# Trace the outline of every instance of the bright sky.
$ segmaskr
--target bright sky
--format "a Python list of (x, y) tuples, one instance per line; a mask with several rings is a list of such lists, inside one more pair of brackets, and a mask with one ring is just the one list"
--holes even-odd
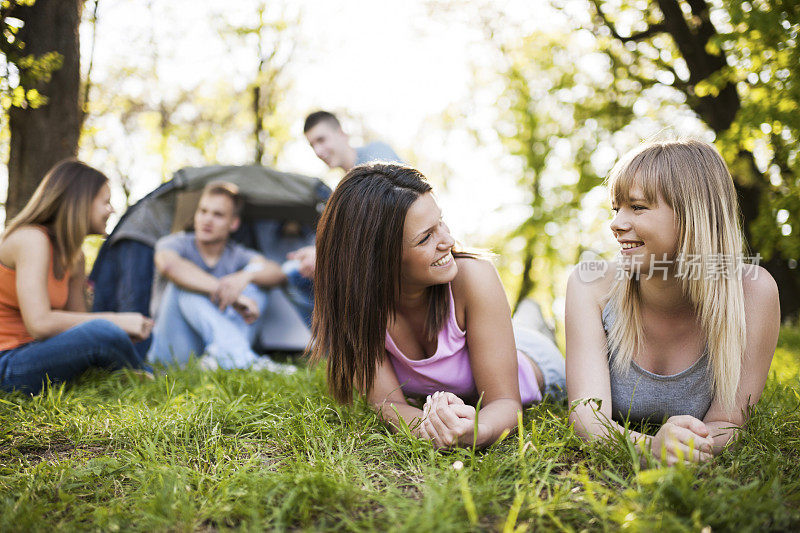
[[(455, 236), (466, 244), (484, 244), (489, 236), (508, 233), (529, 215), (526, 196), (515, 184), (520, 172), (519, 162), (509, 156), (493, 131), (496, 108), (503, 84), (485, 73), (503, 65), (474, 22), (496, 8), (526, 34), (537, 30), (552, 31), (569, 28), (565, 14), (585, 25), (588, 12), (583, 0), (559, 0), (565, 10), (555, 11), (548, 0), (267, 0), (267, 20), (275, 15), (272, 9), (283, 9), (286, 20), (301, 20), (288, 29), (297, 47), (286, 72), (292, 87), (286, 92), (284, 114), (290, 125), (291, 138), (278, 161), (277, 169), (322, 177), (334, 186), (342, 172), (330, 170), (316, 158), (302, 135), (302, 121), (311, 110), (327, 109), (353, 117), (342, 121), (356, 146), (365, 140), (384, 140), (436, 184), (445, 217)], [(234, 37), (225, 28), (252, 25), (256, 19), (258, 0), (101, 0), (92, 79), (101, 84), (117, 80), (112, 93), (142, 99), (153, 108), (187, 90), (196, 98), (207, 98), (222, 86), (232, 93), (244, 92), (255, 76), (257, 57), (255, 40)], [(87, 121), (91, 142), (84, 142), (80, 156), (118, 181), (123, 173), (130, 183), (133, 201), (141, 198), (181, 167), (216, 163), (248, 164), (253, 154), (249, 108), (242, 110), (234, 133), (222, 125), (211, 137), (222, 141), (215, 161), (208, 161), (194, 149), (174, 148), (166, 168), (153, 135), (141, 128), (126, 132), (108, 90)], [(584, 209), (566, 242), (585, 241), (600, 251), (612, 251), (605, 194), (596, 190), (583, 200)], [(631, 146), (657, 133), (660, 123), (644, 99), (634, 108), (639, 118), (632, 127), (614, 136), (619, 144)], [(695, 119), (679, 113), (668, 119), (677, 134), (703, 134)], [(576, 179), (567, 159), (543, 177), (545, 186)], [(604, 173), (619, 154), (608, 145), (595, 152), (592, 162)], [(83, 68), (87, 67), (92, 40), (91, 25), (81, 28)], [(591, 75), (600, 68), (589, 54), (578, 65)], [(111, 198), (121, 212), (124, 201), (119, 185)], [(553, 149), (561, 161), (569, 151), (562, 142)], [(442, 126), (455, 111), (456, 118), (448, 130)], [(564, 301), (556, 301), (554, 311), (561, 316)], [(182, 113), (191, 115), (193, 102), (188, 101)], [(512, 273), (521, 268), (521, 263), (510, 264)]]
[[(316, 158), (302, 136), (302, 122), (307, 112), (320, 108), (347, 111), (351, 116), (363, 118), (363, 123), (345, 122), (345, 128), (353, 133), (354, 144), (361, 142), (360, 131), (375, 132), (437, 183), (441, 183), (440, 167), (444, 163), (453, 171), (446, 188), (439, 187), (440, 199), (451, 228), (459, 237), (482, 236), (512, 227), (525, 216), (524, 200), (513, 185), (518, 176), (503, 169), (503, 150), (497, 145), (477, 146), (465, 130), (445, 137), (437, 121), (450, 106), (462, 105), (471, 97), (473, 63), (490, 61), (478, 31), (453, 21), (455, 14), (440, 14), (431, 18), (425, 2), (376, 0), (368, 2), (349, 0), (333, 2), (303, 0), (267, 3), (271, 6), (290, 3), (289, 16), (299, 16), (297, 48), (288, 74), (294, 81), (287, 99), (294, 114), (290, 123), (295, 141), (289, 144), (279, 162), (278, 169), (325, 177), (333, 184), (341, 173), (331, 172)], [(224, 24), (243, 25), (254, 19), (257, 2), (242, 0), (224, 2), (176, 0), (104, 0), (100, 5), (93, 78), (101, 81), (113, 69), (131, 65), (149, 69), (156, 49), (158, 56), (158, 83), (150, 87), (132, 79), (123, 90), (148, 96), (153, 102), (174, 92), (175, 88), (209, 87), (221, 79), (229, 80), (240, 90), (248, 85), (255, 69), (255, 45), (232, 45), (218, 34)], [(138, 152), (130, 169), (134, 198), (142, 197), (161, 181), (160, 161), (140, 139), (128, 139), (131, 150)], [(479, 97), (485, 100), (470, 103), (476, 114), (472, 123), (489, 122), (493, 93), (503, 87), (487, 87)], [(219, 156), (226, 163), (248, 163), (252, 147), (234, 142)], [(106, 123), (97, 134), (114, 137), (122, 134)], [(544, 0), (536, 1), (541, 16), (552, 12)], [(88, 53), (91, 32), (82, 33), (84, 53)], [(561, 18), (556, 16), (537, 18), (540, 24), (551, 24)], [(103, 168), (102, 158), (96, 155), (92, 162)], [(190, 159), (186, 164), (204, 164)]]
[[(519, 176), (519, 164), (509, 157), (493, 132), (494, 109), (503, 86), (496, 79), (475, 77), (475, 66), (497, 68), (498, 58), (474, 23), (489, 11), (482, 4), (501, 11), (525, 32), (568, 28), (564, 13), (551, 8), (549, 0), (369, 0), (267, 0), (267, 18), (275, 16), (274, 9), (283, 9), (287, 20), (301, 20), (289, 29), (297, 46), (286, 75), (293, 82), (286, 94), (286, 112), (292, 138), (277, 163), (278, 169), (320, 176), (334, 186), (342, 173), (328, 170), (314, 155), (302, 135), (302, 121), (308, 112), (321, 108), (345, 113), (356, 118), (342, 121), (356, 143), (377, 138), (385, 141), (435, 182), (446, 218), (455, 235), (467, 243), (510, 230), (528, 215), (525, 196), (514, 184)], [(255, 0), (104, 0), (100, 2), (92, 78), (95, 83), (106, 83), (113, 72), (132, 71), (114, 90), (147, 101), (153, 108), (185, 89), (208, 95), (223, 82), (234, 92), (244, 92), (256, 73), (256, 42), (223, 35), (225, 28), (253, 24), (259, 3)], [(165, 168), (152, 135), (143, 131), (126, 132), (119, 121), (120, 108), (94, 111), (89, 120), (91, 142), (104, 148), (93, 149), (84, 142), (80, 156), (118, 180), (122, 172), (131, 184), (133, 201), (142, 197), (182, 166), (211, 164), (196, 152), (177, 149)], [(253, 142), (244, 134), (231, 138), (222, 126), (214, 137), (224, 139), (216, 162), (231, 164), (250, 163)], [(559, 3), (574, 20), (584, 21), (588, 15), (583, 0), (563, 0)], [(443, 119), (455, 110), (465, 112), (470, 127), (480, 132), (480, 145), (461, 118), (451, 122), (449, 132), (442, 127)], [(83, 69), (88, 65), (92, 40), (92, 27), (86, 24), (81, 29)], [(595, 158), (606, 166), (618, 155), (612, 150), (598, 151)], [(655, 133), (647, 125), (633, 133), (640, 139)], [(113, 199), (119, 210), (123, 207), (122, 191), (117, 187)], [(245, 109), (238, 128), (249, 127), (249, 109)], [(553, 179), (572, 179), (568, 172)], [(144, 79), (136, 71), (148, 72)]]
[[(489, 72), (502, 68), (502, 60), (474, 22), (494, 9), (505, 15), (500, 31), (508, 31), (509, 20), (524, 33), (569, 31), (570, 23), (587, 24), (588, 11), (584, 0), (561, 0), (564, 11), (554, 10), (548, 0), (335, 0), (267, 0), (267, 19), (276, 16), (272, 9), (284, 9), (285, 19), (302, 21), (289, 27), (297, 47), (286, 72), (292, 86), (285, 94), (285, 114), (292, 136), (278, 161), (277, 169), (321, 177), (334, 187), (342, 172), (330, 170), (316, 158), (302, 135), (302, 121), (312, 110), (327, 109), (353, 118), (342, 121), (356, 146), (365, 140), (383, 140), (430, 178), (437, 188), (443, 213), (455, 237), (465, 244), (485, 246), (492, 236), (506, 235), (530, 215), (527, 196), (516, 186), (521, 166), (500, 143), (494, 129), (498, 100), (505, 86)], [(100, 4), (93, 78), (103, 84), (111, 73), (125, 68), (153, 73), (144, 77), (131, 75), (115, 90), (143, 99), (155, 108), (161, 100), (170, 101), (183, 89), (208, 98), (226, 82), (231, 92), (243, 92), (254, 78), (257, 65), (256, 41), (222, 35), (224, 28), (252, 25), (256, 19), (258, 0), (103, 0)], [(197, 150), (174, 149), (166, 169), (151, 135), (125, 132), (118, 120), (119, 109), (92, 116), (93, 139), (106, 150), (86, 150), (80, 155), (113, 178), (124, 172), (131, 183), (133, 200), (141, 198), (180, 167), (210, 164)], [(584, 198), (579, 218), (562, 227), (544, 228), (564, 246), (575, 248), (579, 242), (601, 253), (612, 254), (617, 250), (607, 225), (610, 219), (605, 192), (595, 191)], [(212, 137), (221, 140), (216, 163), (249, 164), (253, 151), (250, 135), (250, 108), (243, 109), (238, 126), (244, 133), (231, 135), (230, 128), (221, 127)], [(639, 118), (631, 127), (615, 135), (615, 144), (633, 146), (657, 133), (665, 120), (642, 99), (635, 110)], [(555, 197), (548, 187), (577, 179), (570, 167), (568, 141), (562, 138), (553, 149), (559, 162), (543, 176), (544, 193), (556, 204), (570, 198)], [(666, 119), (678, 135), (703, 133), (695, 118), (677, 112)], [(599, 173), (606, 172), (619, 154), (607, 144), (592, 156)], [(586, 53), (577, 65), (590, 76), (602, 76), (603, 61)], [(565, 273), (552, 289), (556, 299), (551, 310), (562, 317)], [(84, 65), (88, 63), (91, 29), (82, 28)], [(510, 273), (521, 274), (522, 263), (514, 258), (508, 265)], [(447, 116), (456, 116), (448, 131), (443, 125)], [(119, 188), (112, 199), (121, 205), (123, 198)]]

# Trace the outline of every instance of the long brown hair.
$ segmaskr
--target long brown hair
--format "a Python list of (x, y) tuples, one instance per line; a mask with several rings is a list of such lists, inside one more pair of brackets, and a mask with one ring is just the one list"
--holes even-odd
[(88, 234), (91, 205), (100, 190), (108, 181), (107, 177), (99, 171), (75, 159), (67, 159), (58, 163), (50, 169), (37, 188), (31, 198), (19, 214), (8, 223), (5, 234), (7, 236), (25, 225), (39, 225), (45, 227), (53, 245), (53, 265), (63, 272), (71, 271), (79, 258), (83, 241)]
[[(342, 180), (328, 201), (319, 223), (316, 243), (317, 253), (314, 284), (315, 300), (313, 315), (311, 360), (317, 362), (327, 358), (328, 386), (335, 399), (343, 403), (351, 403), (354, 389), (367, 394), (372, 387), (378, 364), (385, 356), (385, 334), (389, 318), (394, 314), (401, 288), (402, 239), (405, 219), (409, 208), (420, 196), (433, 190), (420, 171), (409, 167), (391, 164), (373, 164), (354, 167)], [(424, 333), (433, 339), (445, 323), (449, 309), (447, 285), (435, 285), (428, 288), (428, 314)]]

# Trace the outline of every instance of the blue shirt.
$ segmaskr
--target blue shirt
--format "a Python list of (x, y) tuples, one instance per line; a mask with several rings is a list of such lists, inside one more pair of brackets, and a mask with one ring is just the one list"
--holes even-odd
[(214, 266), (207, 265), (201, 255), (196, 245), (195, 234), (191, 232), (180, 232), (163, 237), (158, 240), (155, 246), (155, 252), (166, 250), (173, 250), (183, 258), (190, 261), (210, 274), (218, 278), (240, 271), (259, 254), (229, 239), (220, 258)]
[[(155, 253), (165, 250), (172, 250), (184, 259), (188, 260), (215, 277), (219, 278), (240, 271), (255, 257), (259, 254), (255, 251), (247, 248), (232, 240), (228, 241), (220, 258), (215, 265), (211, 266), (205, 263), (196, 246), (195, 236), (194, 232), (181, 232), (165, 236), (158, 240), (155, 246)], [(156, 318), (161, 303), (161, 299), (167, 287), (170, 282), (155, 271), (150, 302), (150, 315)]]
[(404, 164), (404, 162), (393, 150), (388, 144), (381, 142), (372, 142), (355, 149), (357, 154), (354, 166), (377, 161)]

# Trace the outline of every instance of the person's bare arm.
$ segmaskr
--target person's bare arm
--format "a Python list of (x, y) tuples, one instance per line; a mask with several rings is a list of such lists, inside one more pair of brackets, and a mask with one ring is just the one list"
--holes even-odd
[(50, 266), (50, 245), (48, 239), (41, 231), (31, 228), (22, 228), (11, 235), (8, 240), (15, 269), (20, 312), (26, 329), (34, 339), (39, 340), (50, 338), (75, 326), (91, 320), (100, 318), (108, 320), (119, 326), (135, 340), (140, 340), (148, 337), (153, 322), (138, 313), (91, 313), (52, 309), (48, 292), (48, 273)]
[[(579, 278), (577, 268), (568, 279), (565, 318), (566, 340), (566, 373), (568, 398), (571, 408), (569, 419), (574, 425), (576, 433), (584, 439), (607, 438), (612, 429), (622, 430), (621, 426), (612, 421), (612, 408), (609, 365), (607, 355), (607, 339), (602, 324), (601, 302), (611, 283), (610, 267), (605, 277), (589, 282), (584, 282)], [(634, 441), (649, 447), (651, 436), (635, 432), (630, 432)]]
[(436, 417), (437, 425), (441, 423), (439, 415), (452, 427), (457, 428), (463, 433), (472, 435), (475, 416), (475, 409), (450, 393), (438, 392), (428, 397), (423, 409), (410, 405), (405, 398), (388, 354), (378, 366), (374, 383), (368, 396), (368, 401), (393, 431), (398, 431), (404, 423), (415, 437), (431, 441), (435, 448), (448, 448), (459, 443), (455, 432), (436, 431), (430, 419)]
[(211, 296), (218, 288), (219, 280), (192, 262), (182, 257), (173, 250), (166, 249), (156, 251), (154, 257), (155, 266), (160, 275), (169, 280), (179, 287), (189, 291), (205, 294)]
[(299, 264), (298, 268), (299, 272), (302, 276), (313, 280), (315, 271), (316, 255), (316, 249), (314, 245), (306, 246), (287, 254), (287, 258), (291, 260), (297, 260)]
[(737, 431), (746, 421), (745, 417), (749, 406), (756, 404), (763, 391), (777, 343), (780, 325), (780, 312), (777, 286), (771, 275), (763, 268), (756, 266), (744, 273), (743, 277), (746, 324), (746, 348), (742, 363), (740, 380), (733, 412), (727, 412), (715, 398), (705, 417), (704, 421), (714, 441), (714, 454), (721, 452)]
[(252, 275), (249, 282), (262, 287), (273, 287), (285, 283), (287, 279), (279, 264), (266, 258), (260, 254), (250, 260), (246, 268)]
[(264, 287), (272, 287), (286, 282), (286, 276), (278, 264), (260, 255), (256, 255), (252, 258), (244, 269), (219, 278), (217, 288), (211, 295), (211, 299), (222, 308), (235, 302), (241, 295), (246, 286), (251, 283)]
[(606, 336), (602, 326), (600, 301), (611, 280), (601, 278), (590, 283), (584, 282), (577, 276), (577, 268), (569, 278), (567, 288), (565, 321), (566, 337), (566, 371), (568, 399), (572, 407), (569, 417), (578, 435), (587, 440), (597, 437), (607, 437), (612, 412), (611, 403), (610, 376), (606, 351)]
[(401, 419), (411, 430), (413, 434), (421, 438), (429, 439), (429, 436), (422, 427), (423, 411), (407, 403), (393, 367), (387, 356), (379, 364), (373, 385), (367, 399), (384, 421), (388, 423), (389, 427), (396, 431), (401, 427)]
[[(459, 273), (452, 285), (455, 298), (465, 298), (465, 327), (473, 376), (478, 392), (482, 397), (478, 418), (477, 446), (484, 446), (494, 443), (505, 433), (517, 427), (518, 413), (522, 409), (519, 388), (518, 361), (511, 320), (511, 313), (503, 287), (496, 270), (490, 262), (479, 259), (458, 259)], [(474, 430), (470, 428), (467, 435), (458, 440), (462, 443), (472, 444)]]

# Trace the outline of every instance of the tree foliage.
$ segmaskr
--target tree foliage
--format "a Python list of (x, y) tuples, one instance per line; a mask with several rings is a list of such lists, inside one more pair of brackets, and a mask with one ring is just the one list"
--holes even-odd
[[(516, 163), (509, 168), (515, 174), (529, 215), (494, 247), (502, 250), (498, 265), (508, 287), (513, 287), (515, 305), (529, 295), (546, 304), (557, 303), (565, 290), (565, 271), (577, 262), (584, 252), (606, 253), (611, 242), (608, 226), (609, 214), (603, 180), (615, 158), (630, 147), (646, 128), (641, 122), (657, 122), (657, 118), (639, 116), (633, 109), (642, 96), (641, 88), (613, 75), (614, 65), (597, 48), (596, 39), (589, 31), (555, 25), (547, 30), (527, 31), (508, 13), (498, 10), (480, 21), (488, 42), (496, 49), (489, 69), (501, 78), (502, 88), (494, 105), (494, 130)], [(669, 107), (673, 103), (668, 102), (655, 107)]]
[(254, 162), (258, 164), (274, 165), (283, 148), (290, 139), (287, 120), (281, 114), (286, 95), (291, 89), (291, 83), (286, 71), (293, 57), (297, 42), (297, 29), (300, 24), (300, 13), (290, 13), (288, 5), (280, 2), (262, 2), (256, 6), (253, 22), (239, 26), (229, 26), (223, 30), (223, 35), (228, 36), (233, 35), (247, 42), (251, 40), (255, 41), (254, 57), (256, 65), (255, 74), (249, 88), (252, 95)]
[(49, 82), (54, 71), (59, 69), (63, 63), (63, 56), (54, 50), (37, 55), (29, 53), (25, 42), (20, 39), (20, 31), (24, 25), (17, 13), (20, 7), (32, 7), (36, 0), (3, 0), (0, 4), (0, 30), (3, 34), (0, 38), (0, 61), (2, 61), (0, 75), (0, 105), (6, 113), (11, 107), (26, 108), (36, 108), (46, 104), (48, 98), (39, 91), (40, 84)]
[(582, 233), (580, 225), (584, 196), (603, 182), (591, 159), (593, 153), (609, 140), (609, 127), (601, 127), (599, 120), (624, 121), (630, 110), (611, 103), (614, 112), (596, 96), (603, 91), (604, 80), (579, 71), (576, 65), (575, 49), (563, 45), (572, 41), (561, 34), (536, 33), (516, 42), (513, 48), (504, 47), (504, 52), (509, 61), (497, 127), (501, 138), (510, 152), (520, 160), (521, 170), (518, 182), (525, 191), (530, 214), (511, 235), (512, 239), (522, 237), (525, 243), (522, 252), (522, 276), (516, 299), (517, 303), (535, 290), (537, 283), (551, 288), (549, 298), (555, 298), (556, 279), (567, 266), (576, 262), (586, 243), (576, 237)]
[(28, 200), (44, 175), (58, 161), (76, 154), (82, 118), (78, 103), (80, 88), (79, 27), (83, 0), (2, 0), (0, 4), (0, 28), (4, 34), (0, 38), (2, 72), (0, 76), (0, 105), (7, 116), (9, 130), (7, 215), (14, 216)]
[(800, 277), (795, 269), (800, 250), (800, 152), (797, 142), (800, 137), (800, 54), (797, 41), (800, 36), (800, 5), (793, 2), (762, 0), (751, 1), (657, 0), (592, 0), (595, 18), (592, 30), (598, 37), (601, 49), (615, 65), (614, 78), (632, 82), (634, 91), (657, 87), (674, 91), (715, 135), (715, 142), (731, 168), (741, 205), (745, 234), (753, 253), (759, 253), (781, 288), (781, 305), (784, 315), (795, 313), (800, 307)]
[[(180, 5), (154, 0), (133, 12), (152, 23), (131, 25), (133, 54), (112, 64), (102, 64), (93, 81), (81, 147), (83, 156), (106, 170), (113, 181), (120, 185), (129, 204), (143, 193), (145, 185), (154, 186), (160, 180), (168, 180), (175, 170), (188, 165), (261, 163), (275, 165), (290, 137), (287, 105), (290, 77), (284, 68), (288, 65), (299, 16), (293, 20), (284, 4), (262, 2), (248, 9), (231, 9), (227, 6), (214, 6), (207, 17), (212, 23), (203, 36), (214, 41), (208, 48), (208, 54), (219, 54), (231, 58), (224, 73), (212, 68), (190, 70), (183, 68), (192, 61), (185, 58), (184, 48), (168, 45), (170, 38), (180, 38), (188, 23), (178, 20), (174, 26), (164, 26), (162, 19), (173, 20), (180, 12)], [(185, 72), (187, 76), (176, 76), (175, 72)]]
[[(497, 131), (520, 163), (520, 183), (527, 194), (531, 216), (520, 225), (513, 236), (524, 238), (522, 279), (518, 299), (536, 290), (536, 283), (553, 284), (548, 272), (575, 261), (562, 250), (597, 249), (594, 228), (586, 225), (586, 208), (598, 205), (592, 192), (609, 169), (608, 159), (617, 157), (645, 139), (656, 138), (666, 129), (672, 136), (697, 135), (714, 142), (730, 166), (740, 200), (745, 234), (752, 253), (758, 253), (780, 286), (783, 315), (795, 314), (800, 306), (800, 277), (795, 269), (800, 252), (800, 112), (798, 33), (800, 29), (800, 6), (794, 3), (763, 0), (756, 2), (685, 0), (588, 0), (582, 7), (559, 0), (550, 3), (570, 22), (550, 30), (508, 30), (510, 16), (499, 11), (481, 21), (502, 59), (496, 68), (506, 85), (498, 105)], [(561, 174), (548, 181), (547, 175)]]

